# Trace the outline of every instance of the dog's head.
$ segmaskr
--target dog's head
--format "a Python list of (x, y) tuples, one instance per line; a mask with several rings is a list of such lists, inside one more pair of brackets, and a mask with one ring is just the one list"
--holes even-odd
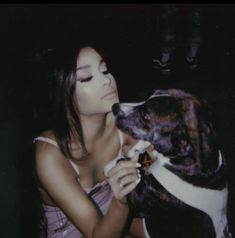
[(171, 158), (171, 163), (175, 164), (188, 165), (198, 169), (190, 172), (192, 173), (196, 173), (203, 170), (214, 169), (218, 163), (214, 158), (218, 158), (218, 151), (215, 138), (215, 133), (212, 125), (209, 119), (209, 114), (205, 105), (192, 95), (181, 90), (173, 89), (169, 90), (156, 90), (152, 96), (145, 101), (138, 103), (122, 103), (114, 104), (112, 109), (115, 117), (116, 124), (119, 129), (135, 138), (148, 141), (153, 144), (156, 150), (168, 157)]

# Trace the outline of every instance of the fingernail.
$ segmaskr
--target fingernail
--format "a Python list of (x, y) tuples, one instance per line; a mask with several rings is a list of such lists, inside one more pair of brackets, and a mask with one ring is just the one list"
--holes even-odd
[(137, 185), (139, 183), (141, 179), (139, 177), (135, 182)]
[(137, 184), (142, 180), (139, 178), (134, 182)]
[(141, 174), (139, 170), (137, 168), (137, 175), (140, 179), (141, 175)]
[(141, 167), (142, 165), (141, 164), (137, 162), (136, 165), (136, 167)]

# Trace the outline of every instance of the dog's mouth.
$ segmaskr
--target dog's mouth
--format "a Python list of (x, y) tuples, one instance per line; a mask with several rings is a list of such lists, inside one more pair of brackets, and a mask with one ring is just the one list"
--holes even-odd
[(115, 103), (112, 107), (112, 111), (115, 119), (115, 123), (118, 128), (126, 133), (131, 135), (135, 138), (136, 137), (133, 132), (132, 125), (132, 120), (130, 119), (127, 120), (127, 116), (126, 114), (121, 108), (119, 103)]
[(133, 129), (131, 126), (132, 125), (126, 125), (128, 124), (124, 118), (122, 119), (123, 118), (119, 119), (121, 118), (116, 118), (115, 121), (115, 123), (118, 128), (119, 129), (125, 133), (131, 136), (135, 139), (139, 140), (142, 139), (140, 140), (144, 139), (139, 136), (141, 135), (137, 135), (139, 134), (134, 130)]
[(120, 108), (120, 104), (118, 103), (114, 103), (112, 107), (112, 111), (115, 117), (120, 116), (121, 113), (124, 117), (124, 113)]

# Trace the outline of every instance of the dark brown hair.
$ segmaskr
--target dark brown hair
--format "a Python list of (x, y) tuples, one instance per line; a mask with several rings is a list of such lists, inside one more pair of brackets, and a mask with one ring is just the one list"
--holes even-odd
[(76, 77), (76, 73), (77, 59), (82, 48), (89, 47), (94, 48), (98, 53), (102, 53), (96, 49), (98, 48), (92, 45), (88, 44), (84, 44), (73, 47), (70, 46), (64, 50), (62, 50), (56, 54), (55, 59), (55, 63), (50, 85), (50, 96), (52, 117), (53, 121), (52, 128), (58, 144), (62, 152), (66, 157), (74, 159), (78, 159), (73, 156), (71, 152), (71, 144), (72, 138), (78, 138), (83, 154), (79, 159), (85, 158), (88, 153), (85, 146), (81, 124), (78, 115), (78, 110), (77, 105), (75, 102), (75, 91), (77, 78)]

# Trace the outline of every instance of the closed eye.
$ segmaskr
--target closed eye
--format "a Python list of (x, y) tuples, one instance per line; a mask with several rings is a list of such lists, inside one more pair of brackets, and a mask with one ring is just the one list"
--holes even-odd
[[(77, 79), (82, 83), (91, 81), (93, 77), (94, 76), (89, 76), (91, 77), (82, 78)], [(108, 69), (102, 72), (102, 73), (106, 75), (110, 73)]]
[(102, 73), (106, 75), (110, 73), (108, 69), (102, 72)]
[(81, 78), (78, 80), (82, 83), (91, 81), (93, 77), (92, 76), (90, 77), (85, 78)]

